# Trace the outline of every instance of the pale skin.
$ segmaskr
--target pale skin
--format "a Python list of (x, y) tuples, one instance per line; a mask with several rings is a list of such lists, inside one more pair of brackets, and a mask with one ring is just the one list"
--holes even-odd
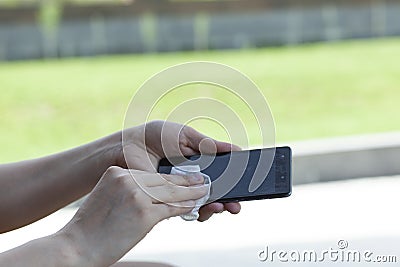
[[(211, 139), (189, 127), (169, 122), (156, 121), (125, 130), (123, 134), (119, 132), (71, 150), (42, 158), (0, 166), (0, 234), (22, 227), (46, 216), (89, 193), (88, 197), (68, 224), (55, 234), (32, 241), (14, 249), (0, 254), (0, 266), (109, 266), (115, 263), (132, 248), (159, 222), (167, 218), (183, 214), (191, 210), (195, 200), (205, 195), (207, 191), (201, 177), (185, 177), (173, 175), (156, 174), (156, 167), (159, 160), (167, 155), (190, 155), (198, 153), (212, 153), (239, 150), (236, 146)], [(201, 207), (199, 221), (207, 220), (214, 214), (226, 210), (232, 213), (239, 213), (240, 203), (212, 203)], [(156, 266), (143, 264), (130, 266)]]

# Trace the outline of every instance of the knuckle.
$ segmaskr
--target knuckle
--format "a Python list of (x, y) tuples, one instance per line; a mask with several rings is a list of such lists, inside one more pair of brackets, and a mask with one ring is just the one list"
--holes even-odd
[(122, 173), (123, 171), (123, 169), (117, 166), (110, 166), (110, 168), (109, 166), (105, 172), (106, 175), (109, 176), (115, 176)]
[(189, 186), (190, 184), (189, 178), (188, 176), (176, 175), (171, 176), (170, 174), (169, 179), (169, 181), (175, 185), (185, 186)]
[(132, 177), (130, 173), (127, 173), (123, 171), (117, 171), (119, 172), (115, 172), (109, 175), (108, 176), (110, 180), (111, 185), (117, 188), (128, 188), (133, 189), (136, 187)]
[(113, 175), (113, 180), (114, 180), (116, 184), (124, 184), (127, 179), (127, 175), (115, 174), (117, 175)]
[(189, 186), (191, 185), (190, 178), (189, 176), (180, 176), (179, 178), (180, 180), (180, 184), (184, 186)]
[(148, 198), (147, 200), (146, 194), (139, 188), (135, 188), (126, 193), (124, 198), (126, 202), (129, 206), (134, 207), (134, 208), (136, 215), (143, 217), (143, 216), (148, 215), (148, 214), (150, 210), (150, 203)]
[[(131, 189), (130, 189), (128, 194), (127, 195), (128, 200), (131, 202), (137, 203), (139, 204), (143, 202), (137, 200), (140, 200), (142, 196), (141, 193), (142, 193), (140, 189), (140, 188), (135, 187)], [(140, 207), (143, 205), (139, 205)]]
[(183, 125), (183, 131), (187, 134), (191, 136), (192, 135), (196, 133), (196, 130), (190, 126), (186, 125)]

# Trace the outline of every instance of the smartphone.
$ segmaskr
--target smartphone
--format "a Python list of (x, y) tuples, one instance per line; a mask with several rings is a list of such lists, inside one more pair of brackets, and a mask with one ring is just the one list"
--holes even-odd
[(230, 202), (255, 200), (286, 197), (290, 196), (292, 189), (292, 173), (291, 169), (292, 161), (292, 153), (290, 147), (276, 147), (272, 148), (268, 148), (221, 153), (214, 155), (195, 155), (187, 157), (164, 159), (159, 160), (158, 173), (170, 174), (172, 167), (178, 167), (188, 165), (196, 165), (200, 167), (201, 172), (209, 176), (212, 182), (210, 197), (209, 202)]

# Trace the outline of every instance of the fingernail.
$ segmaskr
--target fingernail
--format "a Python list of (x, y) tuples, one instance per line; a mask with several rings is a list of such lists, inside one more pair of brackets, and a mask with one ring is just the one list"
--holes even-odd
[(189, 177), (191, 183), (200, 183), (204, 182), (204, 177), (200, 175), (193, 175)]

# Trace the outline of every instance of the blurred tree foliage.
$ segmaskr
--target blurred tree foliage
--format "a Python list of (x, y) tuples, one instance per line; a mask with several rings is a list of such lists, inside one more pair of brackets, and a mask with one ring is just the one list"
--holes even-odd
[(82, 4), (103, 3), (129, 3), (134, 1), (132, 0), (1, 0), (0, 2), (0, 6), (17, 6), (30, 5), (41, 4), (50, 5), (51, 3), (49, 2), (56, 2), (61, 5), (62, 4), (66, 3), (73, 4)]
[(41, 1), (40, 6), (40, 8), (38, 16), (38, 20), (41, 26), (48, 32), (53, 32), (57, 27), (59, 23), (61, 17), (62, 11), (62, 4), (60, 0), (48, 0), (46, 1)]
[(21, 6), (39, 6), (39, 11), (37, 15), (38, 21), (47, 32), (53, 32), (57, 27), (61, 18), (63, 5), (70, 4), (82, 5), (98, 3), (129, 3), (129, 0), (0, 0), (0, 7), (11, 8)]

